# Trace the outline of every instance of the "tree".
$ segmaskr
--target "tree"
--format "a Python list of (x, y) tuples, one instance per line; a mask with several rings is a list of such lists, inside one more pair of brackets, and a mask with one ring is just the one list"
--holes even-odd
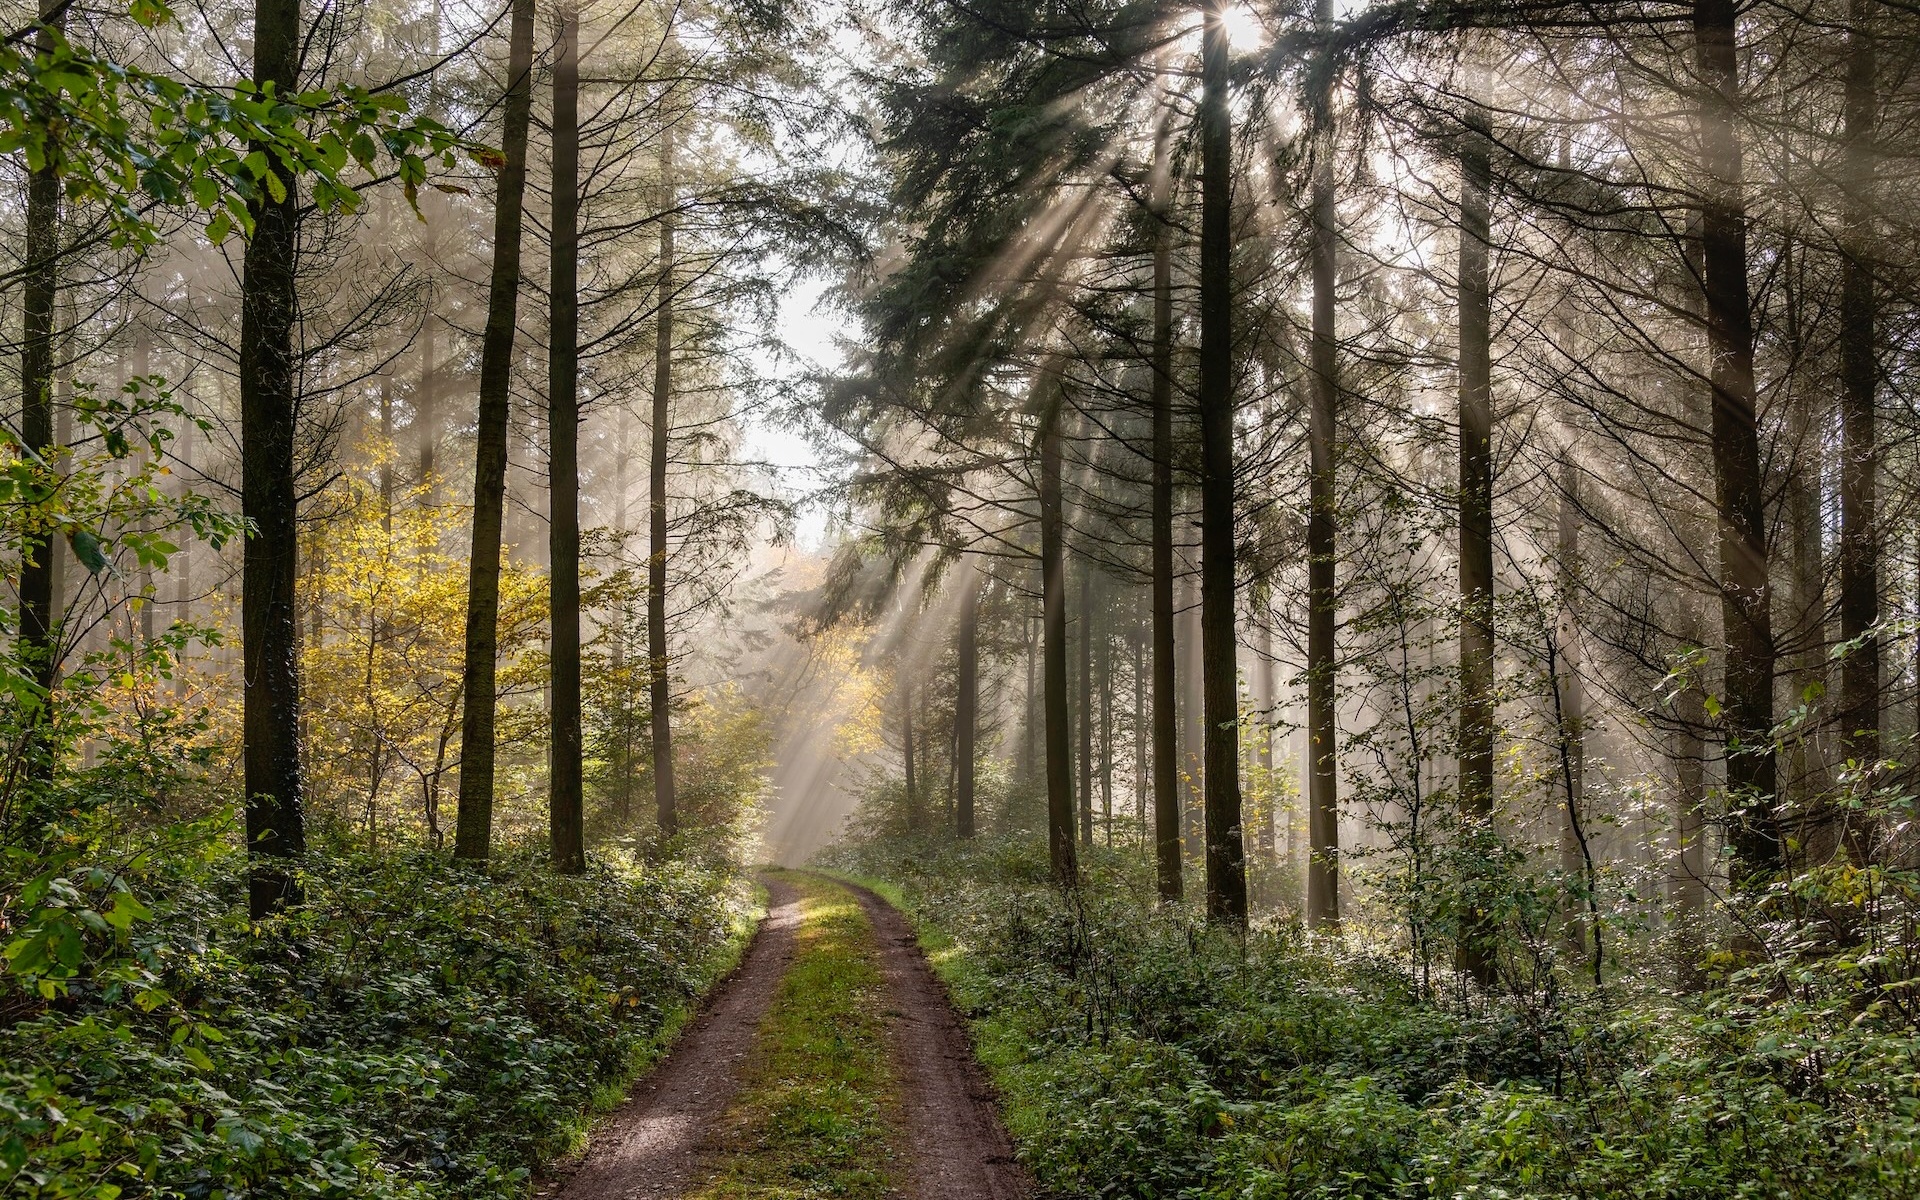
[(668, 468), (671, 454), (675, 269), (676, 200), (673, 182), (673, 136), (671, 127), (663, 133), (660, 154), (660, 205), (654, 377), (652, 393), (647, 608), (653, 775), (658, 827), (664, 836), (673, 836), (677, 826), (672, 738), (670, 656), (667, 636), (668, 544)]
[(1234, 502), (1231, 215), (1232, 155), (1229, 101), (1229, 49), (1224, 4), (1208, 6), (1203, 33), (1203, 96), (1200, 108), (1203, 206), (1200, 279), (1201, 344), (1199, 398), (1202, 450), (1202, 585), (1207, 913), (1212, 920), (1244, 925), (1247, 907), (1239, 768), (1239, 715), (1236, 640), (1236, 548)]
[(578, 160), (579, 146), (578, 89), (579, 17), (576, 9), (562, 7), (553, 88), (553, 172), (549, 296), (548, 413), (550, 622), (551, 626), (551, 750), (549, 786), (551, 853), (555, 867), (564, 874), (585, 871), (582, 719), (581, 715), (580, 588), (578, 341)]
[[(249, 908), (256, 920), (301, 896), (291, 864), (304, 850), (303, 784), (298, 737), (300, 709), (296, 599), (297, 501), (295, 491), (295, 265), (298, 207), (295, 178), (271, 174), (247, 206), (253, 229), (245, 248), (239, 362), (242, 458), (242, 514), (253, 527), (245, 545), (243, 577), (244, 761), (247, 842), (254, 859), (249, 882)], [(297, 89), (302, 26), (299, 0), (255, 0), (253, 84), (284, 94)]]
[[(1460, 800), (1463, 820), (1472, 837), (1485, 837), (1492, 821), (1495, 725), (1494, 702), (1494, 617), (1492, 403), (1488, 266), (1489, 244), (1490, 133), (1479, 93), (1482, 69), (1477, 62), (1469, 65), (1470, 81), (1460, 154), (1461, 183), (1458, 262), (1459, 586), (1460, 595), (1459, 636), (1460, 689), (1459, 722)], [(1479, 982), (1493, 979), (1492, 937), (1480, 898), (1471, 896), (1460, 943), (1462, 966)]]
[(455, 853), (461, 859), (484, 861), (490, 853), (494, 786), (500, 586), (512, 370), (520, 284), (521, 236), (530, 119), (534, 0), (512, 0), (502, 138), (502, 158), (495, 207), (493, 258), (481, 362), (476, 435), (473, 518), (465, 631), (460, 783)]
[[(1307, 711), (1309, 754), (1309, 850), (1306, 904), (1308, 923), (1317, 927), (1337, 927), (1340, 919), (1339, 868), (1338, 732), (1336, 714), (1337, 400), (1335, 294), (1338, 228), (1333, 169), (1333, 56), (1323, 52), (1311, 110), (1316, 134), (1310, 204), (1311, 225), (1310, 474), (1306, 540), (1308, 566)], [(1327, 34), (1332, 24), (1332, 0), (1316, 0), (1316, 29)]]
[(1748, 278), (1747, 214), (1741, 137), (1736, 3), (1732, 0), (1696, 0), (1692, 6), (1701, 182), (1701, 250), (1712, 402), (1711, 439), (1716, 504), (1719, 518), (1718, 563), (1725, 656), (1725, 719), (1728, 736), (1728, 786), (1734, 808), (1728, 835), (1743, 883), (1774, 872), (1781, 860), (1774, 808), (1776, 781), (1772, 736), (1775, 663), (1771, 611), (1772, 596), (1754, 367), (1754, 338)]
[[(25, 276), (22, 301), (23, 329), (20, 370), (22, 401), (20, 434), (26, 449), (45, 459), (55, 443), (53, 380), (54, 320), (60, 269), (61, 184), (53, 162), (49, 159), (28, 174), (22, 270)], [(30, 530), (22, 543), (18, 628), (25, 659), (43, 710), (33, 720), (46, 725), (59, 663), (54, 622), (54, 597), (57, 566), (55, 543), (47, 530)], [(41, 27), (35, 37), (37, 52), (45, 56), (55, 50), (64, 30), (67, 4), (64, 0), (41, 4)], [(28, 747), (28, 776), (44, 782), (52, 777), (55, 764), (51, 748), (38, 744)]]
[(979, 707), (979, 609), (985, 577), (969, 568), (963, 594), (956, 648), (958, 675), (955, 713), (956, 729), (956, 835), (964, 840), (974, 837), (976, 813), (977, 731)]

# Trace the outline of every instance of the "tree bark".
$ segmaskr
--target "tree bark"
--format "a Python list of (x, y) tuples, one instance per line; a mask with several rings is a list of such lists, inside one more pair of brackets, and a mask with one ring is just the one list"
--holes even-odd
[(1729, 834), (1737, 884), (1748, 886), (1776, 872), (1782, 860), (1775, 816), (1776, 770), (1772, 739), (1775, 656), (1771, 622), (1771, 588), (1754, 371), (1754, 340), (1747, 273), (1747, 239), (1741, 138), (1736, 125), (1739, 102), (1735, 0), (1696, 0), (1692, 10), (1699, 89), (1698, 132), (1702, 155), (1701, 242), (1712, 395), (1711, 439), (1718, 521), (1718, 561), (1725, 654), (1724, 721), (1730, 803)]
[(1084, 846), (1091, 846), (1093, 839), (1093, 725), (1094, 701), (1092, 689), (1092, 567), (1083, 557), (1077, 566), (1079, 580), (1076, 648), (1077, 654), (1077, 776), (1080, 842)]
[(679, 829), (672, 739), (670, 657), (667, 626), (668, 559), (669, 551), (667, 482), (672, 430), (672, 376), (674, 301), (677, 268), (675, 241), (677, 220), (672, 131), (662, 133), (660, 164), (662, 199), (659, 234), (659, 261), (649, 486), (648, 628), (651, 748), (657, 825), (662, 835), (671, 837)]
[[(1461, 185), (1458, 280), (1459, 541), (1458, 545), (1460, 706), (1459, 733), (1460, 800), (1464, 827), (1471, 833), (1484, 831), (1492, 820), (1494, 737), (1494, 590), (1491, 510), (1493, 481), (1490, 373), (1489, 218), (1490, 165), (1486, 116), (1477, 97), (1470, 99), (1460, 157)], [(1493, 980), (1493, 935), (1480, 897), (1473, 896), (1461, 933), (1458, 958), (1464, 971), (1483, 984)], [(1476, 77), (1481, 73), (1478, 65), (1467, 68)]]
[(578, 374), (578, 11), (563, 8), (554, 73), (552, 219), (548, 420), (550, 510), (549, 539), (551, 714), (550, 834), (552, 862), (561, 873), (584, 873), (579, 571)]
[[(263, 190), (249, 205), (255, 228), (245, 251), (241, 301), (242, 325), (238, 359), (241, 413), (242, 513), (254, 526), (243, 551), (243, 744), (247, 835), (250, 852), (249, 907), (255, 919), (300, 900), (300, 890), (290, 862), (304, 852), (303, 784), (298, 733), (300, 713), (296, 595), (298, 530), (294, 470), (296, 426), (296, 368), (294, 343), (298, 209), (294, 178), (286, 178), (280, 200)], [(296, 92), (302, 26), (299, 0), (255, 0), (254, 82), (284, 96)]]
[(1061, 400), (1057, 381), (1045, 380), (1040, 384), (1048, 393), (1041, 419), (1039, 497), (1043, 586), (1043, 695), (1051, 876), (1058, 887), (1071, 888), (1078, 885), (1070, 747), (1071, 730), (1068, 694), (1066, 592), (1060, 434)]
[(1236, 565), (1231, 308), (1231, 119), (1229, 110), (1228, 41), (1223, 5), (1210, 6), (1203, 32), (1201, 127), (1203, 178), (1200, 289), (1201, 341), (1199, 403), (1202, 444), (1202, 618), (1205, 749), (1206, 909), (1210, 920), (1242, 926), (1248, 918), (1239, 768), (1238, 669), (1235, 630)]
[[(55, 443), (53, 379), (54, 319), (58, 292), (61, 185), (51, 165), (29, 173), (24, 220), (21, 438), (27, 448), (44, 457)], [(55, 641), (56, 547), (49, 531), (27, 529), (21, 540), (22, 562), (18, 595), (19, 648), (34, 683), (38, 708), (32, 719), (37, 734), (27, 742), (26, 776), (42, 784), (52, 778), (55, 750), (43, 734), (49, 723), (58, 652)], [(66, 5), (58, 0), (43, 0), (35, 52), (51, 54), (66, 23)]]
[[(1316, 99), (1318, 131), (1311, 200), (1312, 242), (1311, 256), (1312, 298), (1310, 357), (1311, 381), (1309, 426), (1310, 470), (1307, 528), (1308, 590), (1307, 734), (1309, 755), (1307, 922), (1313, 928), (1337, 928), (1340, 920), (1336, 697), (1336, 423), (1338, 384), (1336, 373), (1334, 288), (1336, 283), (1337, 215), (1333, 175), (1332, 80), (1329, 72)], [(1325, 32), (1332, 24), (1331, 0), (1317, 0), (1316, 25)]]
[(976, 745), (978, 698), (978, 624), (980, 596), (984, 578), (970, 571), (962, 606), (957, 645), (958, 681), (955, 711), (956, 831), (958, 838), (969, 839), (975, 836)]
[[(1881, 646), (1869, 633), (1880, 617), (1878, 532), (1876, 528), (1877, 474), (1877, 393), (1874, 200), (1877, 118), (1877, 48), (1873, 26), (1874, 0), (1850, 0), (1848, 57), (1844, 99), (1843, 222), (1844, 251), (1841, 306), (1840, 634), (1843, 642), (1856, 643), (1841, 664), (1841, 709), (1843, 742), (1847, 756), (1866, 763), (1879, 756)], [(1868, 847), (1856, 836), (1850, 848), (1857, 854)]]
[(1152, 786), (1157, 891), (1163, 903), (1178, 900), (1183, 892), (1180, 806), (1174, 586), (1173, 310), (1171, 278), (1172, 240), (1170, 134), (1164, 128), (1156, 137), (1152, 186), (1154, 213), (1152, 347), (1152, 512), (1151, 516)]
[(906, 805), (906, 823), (909, 833), (918, 832), (922, 826), (922, 812), (916, 776), (915, 728), (912, 679), (903, 669), (899, 678), (899, 686), (903, 735), (904, 781)]
[(489, 857), (495, 772), (495, 736), (497, 705), (497, 634), (512, 371), (521, 269), (521, 246), (531, 92), (534, 0), (512, 0), (507, 84), (502, 135), (503, 162), (498, 182), (487, 317), (483, 337), (476, 428), (475, 478), (463, 676), (463, 708), (455, 857), (480, 862)]

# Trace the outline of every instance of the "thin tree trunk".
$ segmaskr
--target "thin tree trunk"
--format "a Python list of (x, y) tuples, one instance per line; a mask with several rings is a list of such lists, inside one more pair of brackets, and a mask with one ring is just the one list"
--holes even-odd
[[(29, 174), (24, 222), (23, 337), (21, 355), (22, 413), (20, 431), (25, 447), (44, 457), (55, 442), (53, 381), (54, 321), (58, 290), (61, 188), (57, 172), (49, 165)], [(30, 530), (21, 538), (22, 562), (19, 587), (19, 645), (38, 692), (34, 724), (43, 731), (48, 726), (58, 653), (54, 638), (56, 549), (48, 533)], [(36, 52), (50, 54), (66, 24), (67, 5), (57, 0), (43, 0)], [(28, 743), (27, 775), (43, 783), (52, 778), (55, 750), (45, 737), (36, 736)]]
[[(1336, 281), (1337, 217), (1333, 170), (1332, 79), (1329, 71), (1316, 98), (1318, 129), (1311, 200), (1312, 242), (1311, 256), (1312, 298), (1310, 357), (1311, 381), (1309, 425), (1310, 467), (1307, 531), (1308, 585), (1307, 735), (1309, 755), (1308, 842), (1306, 909), (1309, 927), (1336, 929), (1340, 920), (1336, 697), (1336, 416), (1337, 394), (1334, 291)], [(1316, 24), (1323, 32), (1332, 26), (1332, 0), (1317, 0)]]
[(1276, 836), (1274, 770), (1273, 735), (1278, 692), (1273, 640), (1273, 616), (1266, 592), (1262, 588), (1256, 620), (1257, 656), (1254, 677), (1257, 686), (1254, 721), (1255, 763), (1261, 769), (1264, 794), (1256, 836), (1256, 845), (1260, 863), (1271, 865), (1274, 860)]
[(957, 644), (958, 682), (955, 710), (956, 832), (961, 839), (969, 839), (975, 836), (976, 734), (978, 700), (978, 612), (984, 577), (970, 572), (963, 601)]
[[(1459, 539), (1459, 760), (1461, 813), (1470, 831), (1485, 832), (1492, 819), (1494, 735), (1494, 592), (1491, 509), (1493, 480), (1490, 374), (1489, 217), (1490, 164), (1485, 112), (1476, 99), (1470, 100), (1460, 158), (1461, 172), (1458, 301)], [(1460, 938), (1459, 958), (1462, 968), (1483, 984), (1493, 980), (1493, 934), (1480, 899), (1475, 896)]]
[(1095, 693), (1099, 699), (1098, 773), (1105, 844), (1110, 848), (1113, 842), (1112, 649), (1108, 626), (1108, 608), (1104, 594), (1094, 613), (1095, 618), (1090, 630), (1095, 638)]
[[(242, 513), (254, 526), (243, 552), (244, 754), (246, 829), (250, 852), (249, 907), (255, 918), (300, 900), (299, 884), (286, 863), (304, 852), (303, 785), (298, 734), (300, 715), (296, 589), (298, 536), (294, 464), (296, 430), (295, 271), (298, 212), (295, 179), (287, 178), (280, 200), (263, 193), (250, 203), (254, 232), (245, 250), (238, 366), (241, 411)], [(296, 91), (302, 24), (299, 0), (256, 0), (254, 15), (254, 83), (287, 95)]]
[(1692, 8), (1697, 69), (1700, 77), (1698, 124), (1702, 158), (1701, 240), (1712, 395), (1711, 441), (1718, 515), (1718, 555), (1723, 633), (1726, 649), (1724, 722), (1728, 749), (1729, 834), (1737, 884), (1755, 884), (1779, 869), (1781, 857), (1775, 814), (1776, 772), (1772, 735), (1775, 658), (1771, 621), (1771, 588), (1754, 371), (1754, 338), (1750, 308), (1742, 145), (1736, 122), (1739, 100), (1735, 0), (1696, 0)]
[(1077, 726), (1078, 742), (1077, 767), (1080, 842), (1089, 847), (1093, 840), (1093, 730), (1092, 657), (1093, 573), (1090, 565), (1083, 556), (1079, 563), (1078, 614), (1075, 644), (1077, 653)]
[(1022, 782), (1030, 786), (1036, 781), (1036, 732), (1043, 724), (1043, 720), (1036, 720), (1040, 713), (1040, 701), (1036, 678), (1038, 656), (1039, 624), (1031, 620), (1022, 622), (1026, 627), (1026, 670), (1020, 768)]
[(1146, 815), (1151, 770), (1146, 682), (1146, 663), (1145, 648), (1149, 633), (1136, 612), (1130, 636), (1132, 659), (1132, 712), (1133, 751), (1132, 770), (1134, 793), (1134, 819), (1136, 836), (1144, 842), (1147, 835)]
[(1068, 702), (1066, 592), (1060, 437), (1061, 401), (1057, 381), (1043, 382), (1049, 393), (1041, 420), (1039, 497), (1043, 586), (1043, 694), (1051, 876), (1058, 887), (1071, 888), (1078, 885), (1070, 753), (1071, 719)]
[[(1875, 0), (1849, 0), (1849, 49), (1844, 101), (1845, 141), (1842, 171), (1845, 194), (1841, 324), (1840, 637), (1854, 646), (1841, 665), (1842, 731), (1846, 756), (1864, 762), (1878, 758), (1880, 721), (1880, 644), (1869, 634), (1880, 617), (1878, 536), (1876, 518), (1878, 460), (1877, 405), (1874, 196), (1876, 171), (1877, 47), (1873, 26)], [(1858, 860), (1871, 848), (1864, 830), (1850, 830), (1850, 850)]]
[(1157, 890), (1161, 901), (1178, 901), (1183, 891), (1180, 805), (1174, 583), (1173, 311), (1171, 277), (1172, 240), (1170, 135), (1164, 124), (1155, 141), (1153, 177), (1154, 220), (1152, 350), (1152, 524), (1151, 633), (1153, 666), (1152, 697), (1152, 786)]
[(661, 201), (654, 375), (652, 400), (649, 499), (648, 620), (650, 713), (656, 820), (663, 837), (679, 830), (672, 739), (670, 657), (667, 626), (668, 574), (668, 507), (667, 482), (672, 426), (673, 301), (676, 284), (675, 236), (677, 223), (672, 131), (663, 131), (660, 155)]
[(463, 710), (455, 856), (480, 862), (489, 857), (495, 772), (495, 736), (497, 705), (497, 634), (512, 371), (521, 269), (521, 240), (530, 111), (534, 0), (512, 0), (507, 84), (502, 135), (503, 165), (499, 176), (487, 318), (483, 336), (476, 429), (476, 460), (463, 678)]
[(418, 474), (423, 502), (430, 502), (439, 433), (438, 368), (436, 361), (436, 319), (430, 311), (421, 325), (421, 370), (415, 394), (415, 421), (417, 428)]
[(578, 151), (578, 14), (570, 8), (562, 11), (558, 53), (554, 69), (552, 223), (548, 421), (551, 510), (549, 528), (551, 719), (550, 833), (552, 861), (561, 873), (584, 872), (579, 563), (580, 558), (578, 444)]
[(1185, 802), (1182, 811), (1183, 850), (1188, 859), (1200, 858), (1203, 865), (1204, 835), (1201, 825), (1204, 819), (1205, 733), (1202, 635), (1198, 583), (1189, 575), (1182, 578), (1179, 619), (1181, 750)]
[(1675, 843), (1669, 894), (1674, 911), (1677, 982), (1686, 991), (1699, 991), (1705, 982), (1701, 961), (1704, 950), (1705, 903), (1707, 890), (1706, 824), (1705, 815), (1707, 797), (1706, 746), (1699, 733), (1707, 719), (1698, 686), (1691, 686), (1676, 699), (1676, 719), (1680, 724), (1671, 737), (1671, 755), (1676, 784), (1673, 796), (1673, 823)]
[[(1556, 681), (1560, 721), (1564, 809), (1560, 843), (1562, 866), (1568, 879), (1580, 879), (1588, 917), (1597, 909), (1596, 884), (1584, 820), (1585, 714), (1586, 704), (1578, 590), (1581, 586), (1580, 531), (1580, 479), (1574, 459), (1574, 444), (1571, 438), (1561, 452), (1557, 529), (1557, 553), (1560, 576), (1560, 611), (1556, 634), (1559, 669)], [(1574, 948), (1583, 952), (1589, 944), (1587, 921), (1578, 904), (1568, 911), (1567, 939)]]
[[(157, 590), (152, 565), (143, 562), (138, 569), (138, 594), (142, 598), (139, 613), (140, 636), (143, 647), (151, 647), (156, 637), (156, 612)], [(132, 373), (143, 379), (152, 373), (152, 329), (143, 319), (136, 327), (134, 337)], [(144, 521), (142, 530), (151, 531)]]
[(1199, 402), (1202, 445), (1202, 613), (1205, 737), (1206, 908), (1210, 920), (1237, 925), (1247, 921), (1247, 901), (1239, 768), (1238, 671), (1235, 631), (1235, 539), (1232, 353), (1231, 199), (1232, 163), (1228, 67), (1228, 39), (1223, 8), (1209, 8), (1203, 33), (1202, 99), (1200, 117), (1203, 167), (1200, 290), (1201, 340)]
[(915, 729), (912, 680), (903, 669), (899, 681), (903, 738), (904, 782), (906, 805), (906, 823), (909, 833), (918, 832), (922, 826), (920, 797), (916, 776)]
[[(611, 675), (618, 682), (617, 693), (610, 701), (615, 707), (616, 724), (609, 749), (614, 785), (616, 818), (623, 829), (629, 825), (632, 814), (633, 752), (633, 691), (627, 680), (627, 642), (632, 616), (631, 605), (623, 598), (619, 606), (616, 629), (610, 645)], [(623, 559), (629, 543), (629, 465), (632, 457), (631, 424), (627, 410), (622, 407), (615, 410), (616, 448), (614, 467), (614, 527), (620, 554)]]

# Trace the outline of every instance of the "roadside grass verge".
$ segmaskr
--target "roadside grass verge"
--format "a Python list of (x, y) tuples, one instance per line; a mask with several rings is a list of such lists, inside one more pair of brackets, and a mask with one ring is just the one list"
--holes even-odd
[(750, 1196), (760, 1200), (827, 1196), (877, 1200), (892, 1193), (893, 1129), (886, 1116), (893, 1107), (894, 1085), (887, 1034), (886, 995), (871, 927), (851, 892), (831, 882), (800, 873), (782, 875), (801, 891), (801, 919), (794, 962), (783, 979), (757, 1036), (754, 1056), (720, 1136), (721, 1156), (715, 1175), (692, 1194), (700, 1200), (726, 1200)]

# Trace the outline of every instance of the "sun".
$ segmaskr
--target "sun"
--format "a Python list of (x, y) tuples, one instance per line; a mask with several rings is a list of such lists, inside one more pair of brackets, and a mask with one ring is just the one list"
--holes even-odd
[(1270, 36), (1262, 20), (1250, 6), (1236, 3), (1226, 6), (1222, 16), (1231, 46), (1239, 52), (1258, 49), (1268, 44)]

